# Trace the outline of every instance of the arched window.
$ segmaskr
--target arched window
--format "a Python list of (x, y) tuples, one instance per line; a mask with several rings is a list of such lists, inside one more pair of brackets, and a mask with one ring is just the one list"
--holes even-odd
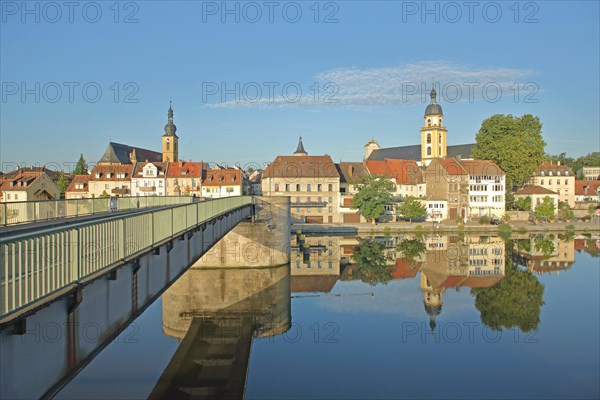
[(432, 151), (430, 146), (429, 148), (428, 146), (427, 151), (427, 155), (430, 156), (431, 156)]
[(439, 142), (441, 145), (442, 141), (442, 135), (440, 132), (439, 137)]
[(427, 143), (430, 144), (431, 144), (431, 134), (428, 133), (427, 136)]
[(170, 149), (170, 142), (167, 141), (166, 144), (166, 150), (169, 151)]

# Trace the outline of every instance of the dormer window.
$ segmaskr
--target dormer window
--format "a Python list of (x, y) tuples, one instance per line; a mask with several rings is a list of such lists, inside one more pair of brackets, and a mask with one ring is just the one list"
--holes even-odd
[(549, 173), (549, 176), (552, 176), (552, 171), (547, 172)]
[(96, 178), (99, 179), (101, 175), (100, 171), (99, 173), (98, 171), (95, 175)]
[(560, 176), (561, 175), (560, 171), (557, 171), (557, 176)]
[(110, 172), (107, 173), (107, 177), (108, 179), (112, 178), (112, 173)]

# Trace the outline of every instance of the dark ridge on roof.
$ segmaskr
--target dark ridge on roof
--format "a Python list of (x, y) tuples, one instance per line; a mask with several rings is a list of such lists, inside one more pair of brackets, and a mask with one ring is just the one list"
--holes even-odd
[[(408, 146), (394, 147), (373, 150), (368, 158), (369, 160), (382, 161), (387, 158), (392, 159), (417, 160), (421, 160), (421, 145), (412, 145)], [(447, 157), (453, 158), (457, 157), (466, 158), (471, 158), (472, 148), (476, 145), (473, 143), (471, 144), (467, 144), (447, 146)]]

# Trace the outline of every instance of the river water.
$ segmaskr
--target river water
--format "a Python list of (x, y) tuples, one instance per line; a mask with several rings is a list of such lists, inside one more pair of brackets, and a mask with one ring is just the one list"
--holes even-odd
[[(401, 398), (600, 398), (600, 240), (590, 235), (531, 235), (509, 240), (491, 236), (417, 236), (379, 237), (307, 236), (302, 243), (292, 238), (290, 265), (259, 269), (190, 269), (59, 393), (59, 399), (141, 398), (173, 396), (173, 390), (203, 398), (213, 398), (215, 387), (240, 387), (246, 399)], [(194, 322), (201, 321), (200, 331), (210, 323), (221, 328), (193, 336)], [(243, 344), (244, 331), (253, 337), (248, 356)], [(300, 251), (307, 242), (309, 251)]]

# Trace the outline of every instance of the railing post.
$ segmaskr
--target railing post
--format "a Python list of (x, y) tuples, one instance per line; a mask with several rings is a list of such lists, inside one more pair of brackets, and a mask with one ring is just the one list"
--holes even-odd
[(122, 243), (121, 250), (120, 258), (123, 259), (127, 256), (126, 251), (126, 218), (122, 218), (124, 219), (121, 219), (121, 239)]
[(80, 236), (79, 232), (80, 228), (77, 228), (72, 231), (73, 238), (72, 239), (73, 250), (72, 248), (72, 261), (71, 278), (71, 282), (78, 282), (80, 275), (80, 263), (81, 255)]
[(0, 206), (2, 209), (2, 225), (5, 226), (7, 225), (7, 208), (8, 204), (6, 203), (2, 204)]

